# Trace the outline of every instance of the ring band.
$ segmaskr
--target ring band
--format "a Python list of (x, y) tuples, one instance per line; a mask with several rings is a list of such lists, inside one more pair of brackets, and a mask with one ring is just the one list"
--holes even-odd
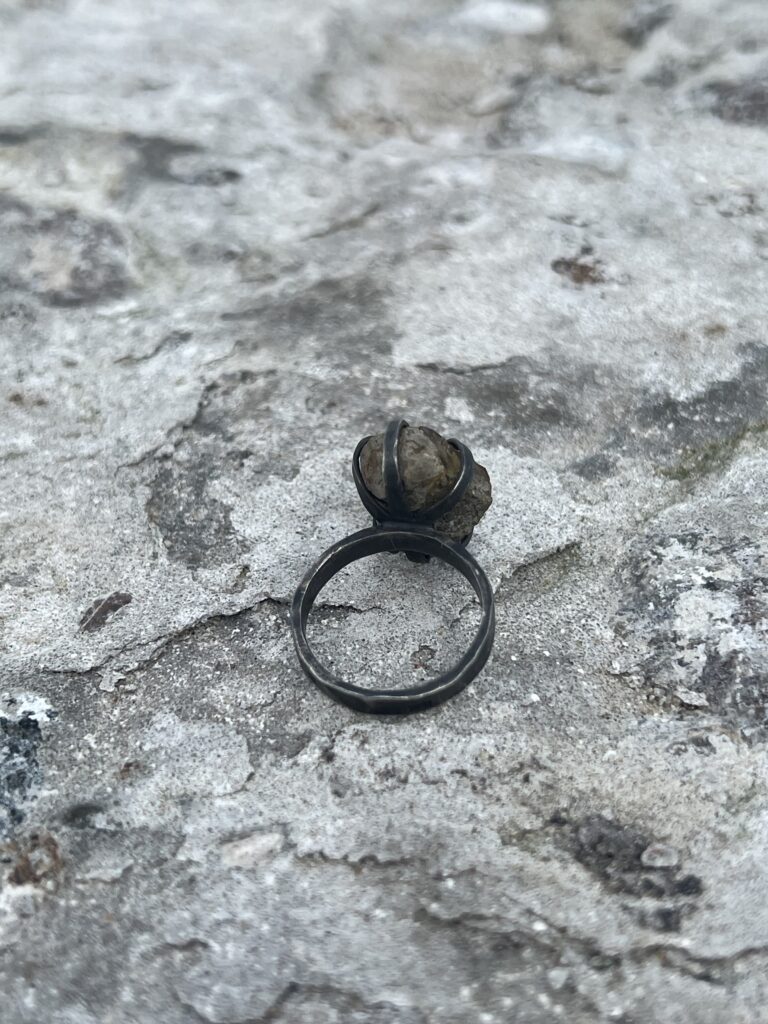
[[(384, 714), (404, 714), (437, 706), (465, 688), (485, 665), (493, 644), (495, 625), (494, 597), (490, 582), (481, 567), (463, 545), (438, 533), (428, 526), (408, 523), (372, 527), (353, 534), (328, 548), (306, 575), (296, 592), (291, 606), (291, 622), (298, 659), (306, 675), (330, 697), (357, 711)], [(398, 689), (368, 689), (343, 681), (321, 663), (310, 646), (306, 634), (306, 626), (310, 611), (320, 591), (341, 569), (360, 559), (380, 552), (399, 552), (419, 556), (432, 556), (456, 568), (470, 583), (480, 602), (481, 620), (477, 633), (465, 654), (452, 668), (420, 685)]]

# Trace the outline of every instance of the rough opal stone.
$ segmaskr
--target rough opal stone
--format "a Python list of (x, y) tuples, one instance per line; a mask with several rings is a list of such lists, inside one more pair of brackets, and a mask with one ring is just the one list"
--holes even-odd
[[(439, 501), (450, 491), (460, 472), (461, 462), (457, 449), (434, 430), (425, 426), (406, 426), (401, 432), (399, 442), (399, 460), (404, 487), (406, 504), (413, 511), (421, 511)], [(434, 524), (439, 531), (456, 540), (466, 537), (480, 521), (492, 502), (491, 482), (486, 469), (476, 462), (473, 478), (467, 490), (455, 507)], [(385, 495), (382, 466), (384, 433), (372, 437), (361, 451), (360, 464), (363, 477), (367, 486), (376, 497), (383, 499)]]

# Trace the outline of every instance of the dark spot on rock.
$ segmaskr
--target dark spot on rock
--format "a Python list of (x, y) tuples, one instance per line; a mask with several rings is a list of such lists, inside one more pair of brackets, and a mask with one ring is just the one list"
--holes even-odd
[[(760, 345), (748, 345), (743, 348), (745, 357), (738, 373), (731, 378), (715, 382), (699, 393), (683, 399), (667, 395), (657, 396), (642, 403), (635, 414), (637, 444), (661, 457), (659, 472), (672, 479), (682, 481), (706, 475), (720, 468), (732, 458), (736, 447), (748, 434), (757, 434), (768, 430), (768, 348)], [(622, 435), (622, 446), (626, 446), (627, 436)]]
[(40, 395), (26, 394), (19, 391), (12, 391), (8, 397), (8, 401), (12, 404), (22, 407), (43, 407), (49, 404), (47, 400)]
[(717, 81), (708, 84), (703, 91), (705, 99), (713, 113), (725, 121), (738, 124), (754, 126), (768, 124), (768, 78), (758, 77), (735, 82)]
[(660, 59), (651, 71), (642, 77), (643, 84), (651, 86), (655, 86), (665, 89), (669, 89), (676, 85), (680, 79), (682, 69), (679, 62), (672, 59)]
[(122, 297), (131, 286), (125, 241), (118, 229), (107, 221), (85, 216), (74, 210), (35, 209), (4, 196), (0, 201), (0, 233), (3, 238), (3, 251), (0, 257), (0, 276), (4, 277), (9, 288), (34, 293), (51, 306), (79, 306)]
[(743, 725), (760, 728), (759, 735), (765, 735), (768, 730), (768, 674), (754, 671), (749, 660), (740, 657), (735, 651), (725, 655), (712, 648), (707, 653), (706, 661), (700, 676), (699, 683), (710, 704), (726, 714), (735, 713)]
[(691, 912), (695, 906), (689, 902), (678, 903), (681, 896), (695, 897), (703, 891), (700, 881), (693, 875), (680, 875), (677, 867), (656, 867), (650, 870), (643, 864), (643, 853), (654, 844), (653, 838), (630, 826), (613, 822), (600, 815), (593, 815), (572, 826), (570, 830), (556, 833), (558, 844), (564, 844), (579, 863), (601, 880), (611, 892), (647, 900), (664, 900), (667, 905), (660, 907), (641, 905), (637, 910), (638, 918), (642, 924), (660, 931), (678, 931), (683, 912)]
[(288, 732), (278, 726), (269, 734), (268, 741), (269, 749), (282, 755), (289, 760), (297, 756), (307, 747), (314, 735), (310, 731)]
[(688, 746), (685, 742), (677, 741), (667, 746), (666, 751), (675, 756), (680, 756), (688, 751)]
[(192, 339), (193, 331), (177, 329), (167, 333), (147, 352), (140, 355), (126, 354), (115, 359), (115, 365), (133, 365), (150, 360), (162, 352), (177, 348)]
[(550, 591), (559, 591), (581, 562), (580, 542), (572, 542), (555, 551), (516, 569), (512, 577), (503, 576), (497, 597), (502, 600), (510, 596), (507, 584), (510, 583), (514, 601), (529, 597), (540, 600), (544, 594)]
[(39, 570), (39, 566), (35, 565), (31, 565), (28, 572), (17, 572), (11, 571), (0, 573), (0, 587), (4, 586), (11, 587), (23, 587), (31, 584), (35, 573)]
[[(117, 229), (106, 221), (86, 218), (73, 211), (63, 211), (41, 219), (36, 227), (42, 250), (39, 259), (34, 259), (27, 269), (38, 293), (53, 306), (77, 306), (122, 297), (130, 286), (126, 265), (125, 241)], [(63, 271), (68, 275), (68, 282), (58, 284), (58, 277)]]
[(32, 208), (26, 203), (6, 193), (0, 193), (0, 214), (7, 218), (7, 222), (12, 226), (22, 223), (24, 219), (32, 215)]
[(665, 894), (665, 887), (650, 877), (643, 877), (640, 882), (640, 892), (644, 895), (649, 895), (658, 898), (663, 898)]
[(688, 738), (689, 744), (698, 752), (707, 755), (712, 755), (716, 753), (716, 749), (708, 735), (696, 734), (691, 734)]
[(82, 829), (93, 827), (92, 818), (96, 815), (104, 812), (105, 808), (102, 804), (87, 801), (71, 805), (61, 816), (62, 823), (70, 827)]
[(359, 360), (362, 352), (367, 360), (376, 355), (387, 355), (390, 351), (394, 331), (389, 322), (384, 291), (374, 280), (362, 276), (340, 279), (325, 279), (297, 294), (268, 300), (257, 306), (222, 314), (223, 321), (252, 321), (258, 328), (253, 335), (239, 344), (243, 347), (266, 344), (288, 351), (301, 342), (312, 341), (324, 347), (324, 359), (337, 353), (347, 361), (350, 355)]
[(636, 49), (642, 47), (651, 34), (670, 20), (674, 9), (672, 4), (655, 0), (636, 0), (622, 21), (619, 31), (620, 38)]
[(435, 649), (427, 645), (421, 645), (418, 649), (411, 654), (411, 663), (414, 669), (424, 669), (433, 659), (436, 653)]
[[(748, 190), (733, 190), (722, 194), (715, 198), (715, 204), (718, 214), (726, 219), (739, 218), (756, 215), (763, 212), (762, 206), (756, 194)], [(713, 325), (716, 327), (721, 326), (721, 331), (705, 328), (703, 332), (709, 336), (721, 334), (726, 332), (726, 328), (721, 325)]]
[(9, 882), (14, 885), (38, 884), (41, 882), (54, 880), (61, 872), (63, 863), (58, 844), (54, 837), (46, 832), (33, 832), (27, 837), (12, 844), (11, 849), (15, 859), (9, 876)]
[(662, 427), (667, 430), (674, 430), (678, 441), (684, 439), (683, 435), (691, 436), (695, 432), (697, 424), (705, 417), (712, 418), (719, 422), (724, 418), (731, 420), (736, 416), (743, 420), (743, 414), (735, 407), (744, 396), (744, 382), (737, 378), (712, 384), (702, 393), (687, 399), (679, 399), (669, 396), (642, 405), (638, 411), (638, 421), (641, 427)]
[(33, 323), (37, 319), (37, 315), (33, 307), (25, 303), (14, 301), (0, 304), (0, 321), (13, 324), (14, 323), (26, 325)]
[(381, 208), (381, 203), (373, 202), (355, 214), (333, 221), (326, 226), (305, 236), (305, 240), (324, 238), (342, 232), (356, 229), (362, 227), (370, 217), (374, 216)]
[(332, 773), (329, 779), (329, 788), (332, 795), (338, 799), (343, 799), (350, 791), (352, 787), (351, 781), (345, 777), (343, 777), (337, 773)]
[(144, 763), (138, 760), (128, 760), (121, 766), (117, 774), (120, 779), (127, 779), (142, 773), (147, 769)]
[(600, 452), (584, 458), (572, 464), (570, 468), (579, 476), (586, 480), (593, 481), (604, 479), (612, 474), (615, 466), (615, 459), (605, 453)]
[(236, 562), (247, 549), (247, 545), (232, 527), (229, 506), (209, 494), (207, 489), (211, 479), (211, 462), (204, 452), (195, 449), (183, 463), (174, 462), (160, 467), (150, 485), (150, 495), (146, 508), (149, 519), (159, 530), (170, 558), (193, 568)]
[(621, 965), (622, 961), (621, 956), (601, 953), (594, 953), (589, 958), (589, 964), (592, 969), (599, 971), (604, 971), (609, 970)]
[(226, 376), (207, 385), (204, 389), (200, 397), (195, 415), (188, 427), (188, 431), (207, 440), (215, 439), (227, 442), (233, 441), (233, 436), (229, 430), (227, 418), (214, 408), (214, 398), (219, 399), (218, 404), (223, 404), (221, 400), (226, 398), (242, 384), (247, 383), (250, 378), (247, 374), (235, 374)]
[(641, 923), (656, 930), (663, 932), (679, 932), (681, 928), (682, 912), (680, 908), (676, 907), (664, 907), (655, 909), (648, 914), (644, 915), (641, 914)]
[(178, 179), (188, 184), (216, 187), (241, 180), (242, 174), (238, 171), (231, 168), (210, 167), (187, 175), (180, 175)]
[(606, 278), (603, 272), (601, 261), (593, 258), (587, 253), (583, 252), (578, 257), (555, 259), (551, 264), (551, 268), (555, 273), (568, 278), (577, 285), (592, 285), (604, 282)]
[(132, 594), (116, 591), (106, 597), (97, 599), (86, 609), (80, 620), (79, 627), (81, 632), (93, 632), (104, 627), (109, 618), (132, 601)]
[(594, 368), (582, 366), (562, 369), (558, 372), (545, 364), (524, 356), (514, 356), (500, 364), (473, 368), (445, 367), (435, 363), (423, 364), (419, 368), (437, 380), (425, 382), (436, 402), (456, 395), (460, 384), (460, 393), (472, 407), (476, 405), (491, 416), (492, 429), (497, 430), (500, 442), (508, 441), (509, 431), (528, 428), (546, 430), (553, 427), (574, 426), (579, 422), (577, 413), (586, 403), (585, 395), (595, 388)]
[(38, 722), (26, 714), (14, 721), (0, 713), (0, 837), (10, 835), (24, 817), (21, 805), (33, 786), (40, 782), (41, 776), (38, 763), (37, 750), (42, 738)]
[(682, 895), (693, 896), (700, 895), (703, 891), (703, 885), (701, 880), (697, 875), (689, 874), (678, 880), (675, 884), (675, 891)]
[(7, 126), (0, 129), (0, 146), (13, 146), (22, 145), (45, 134), (46, 130), (44, 126), (35, 126), (24, 128), (15, 128)]
[(616, 824), (601, 816), (597, 815), (585, 819), (578, 827), (575, 833), (575, 846), (574, 851), (576, 859), (589, 869), (622, 890), (626, 888), (622, 877), (625, 872), (638, 872), (642, 870), (641, 855), (650, 844), (649, 838), (629, 827)]
[(248, 583), (250, 578), (251, 572), (249, 565), (243, 565), (239, 567), (236, 576), (229, 588), (230, 592), (237, 593), (242, 592), (245, 587)]
[(139, 173), (154, 180), (161, 181), (175, 182), (180, 179), (171, 170), (171, 161), (176, 157), (202, 152), (202, 147), (195, 143), (173, 140), (158, 136), (145, 136), (129, 133), (123, 136), (124, 140), (136, 153), (140, 159)]
[(242, 468), (248, 460), (254, 456), (254, 450), (247, 448), (241, 449), (231, 449), (227, 451), (226, 458), (235, 464), (238, 468)]

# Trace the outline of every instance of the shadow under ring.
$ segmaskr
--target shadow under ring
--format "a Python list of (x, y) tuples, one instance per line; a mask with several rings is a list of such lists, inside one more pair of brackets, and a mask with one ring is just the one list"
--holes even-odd
[[(295, 594), (291, 609), (291, 623), (296, 651), (304, 672), (327, 695), (357, 711), (382, 714), (407, 714), (437, 706), (462, 690), (476, 677), (486, 663), (493, 644), (495, 625), (494, 596), (488, 578), (478, 563), (462, 544), (440, 535), (429, 527), (406, 524), (369, 528), (351, 535), (327, 549), (307, 573)], [(480, 625), (468, 649), (453, 667), (420, 685), (399, 689), (367, 689), (342, 680), (321, 663), (313, 651), (306, 637), (307, 620), (319, 592), (341, 569), (360, 559), (382, 552), (396, 552), (432, 556), (454, 567), (468, 580), (479, 600), (481, 611)]]

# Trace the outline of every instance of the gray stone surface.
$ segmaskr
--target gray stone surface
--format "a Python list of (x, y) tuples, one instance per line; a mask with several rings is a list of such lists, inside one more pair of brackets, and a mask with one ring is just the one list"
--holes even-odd
[[(3, 1024), (304, 1024), (594, 1024), (765, 1024), (768, 1001), (768, 650), (766, 643), (768, 164), (768, 9), (762, 0), (553, 0), (549, 2), (224, 0), (1, 0), (0, 5), (0, 584), (0, 822), (5, 839), (0, 885), (0, 984)], [(329, 703), (296, 670), (285, 607), (310, 558), (366, 521), (348, 475), (353, 444), (398, 413), (464, 438), (491, 474), (495, 498), (471, 545), (496, 587), (499, 635), (490, 664), (466, 693), (435, 712), (396, 722), (366, 718)], [(369, 681), (416, 680), (457, 656), (477, 610), (445, 567), (381, 558), (357, 565), (322, 593), (312, 639), (342, 669)]]

